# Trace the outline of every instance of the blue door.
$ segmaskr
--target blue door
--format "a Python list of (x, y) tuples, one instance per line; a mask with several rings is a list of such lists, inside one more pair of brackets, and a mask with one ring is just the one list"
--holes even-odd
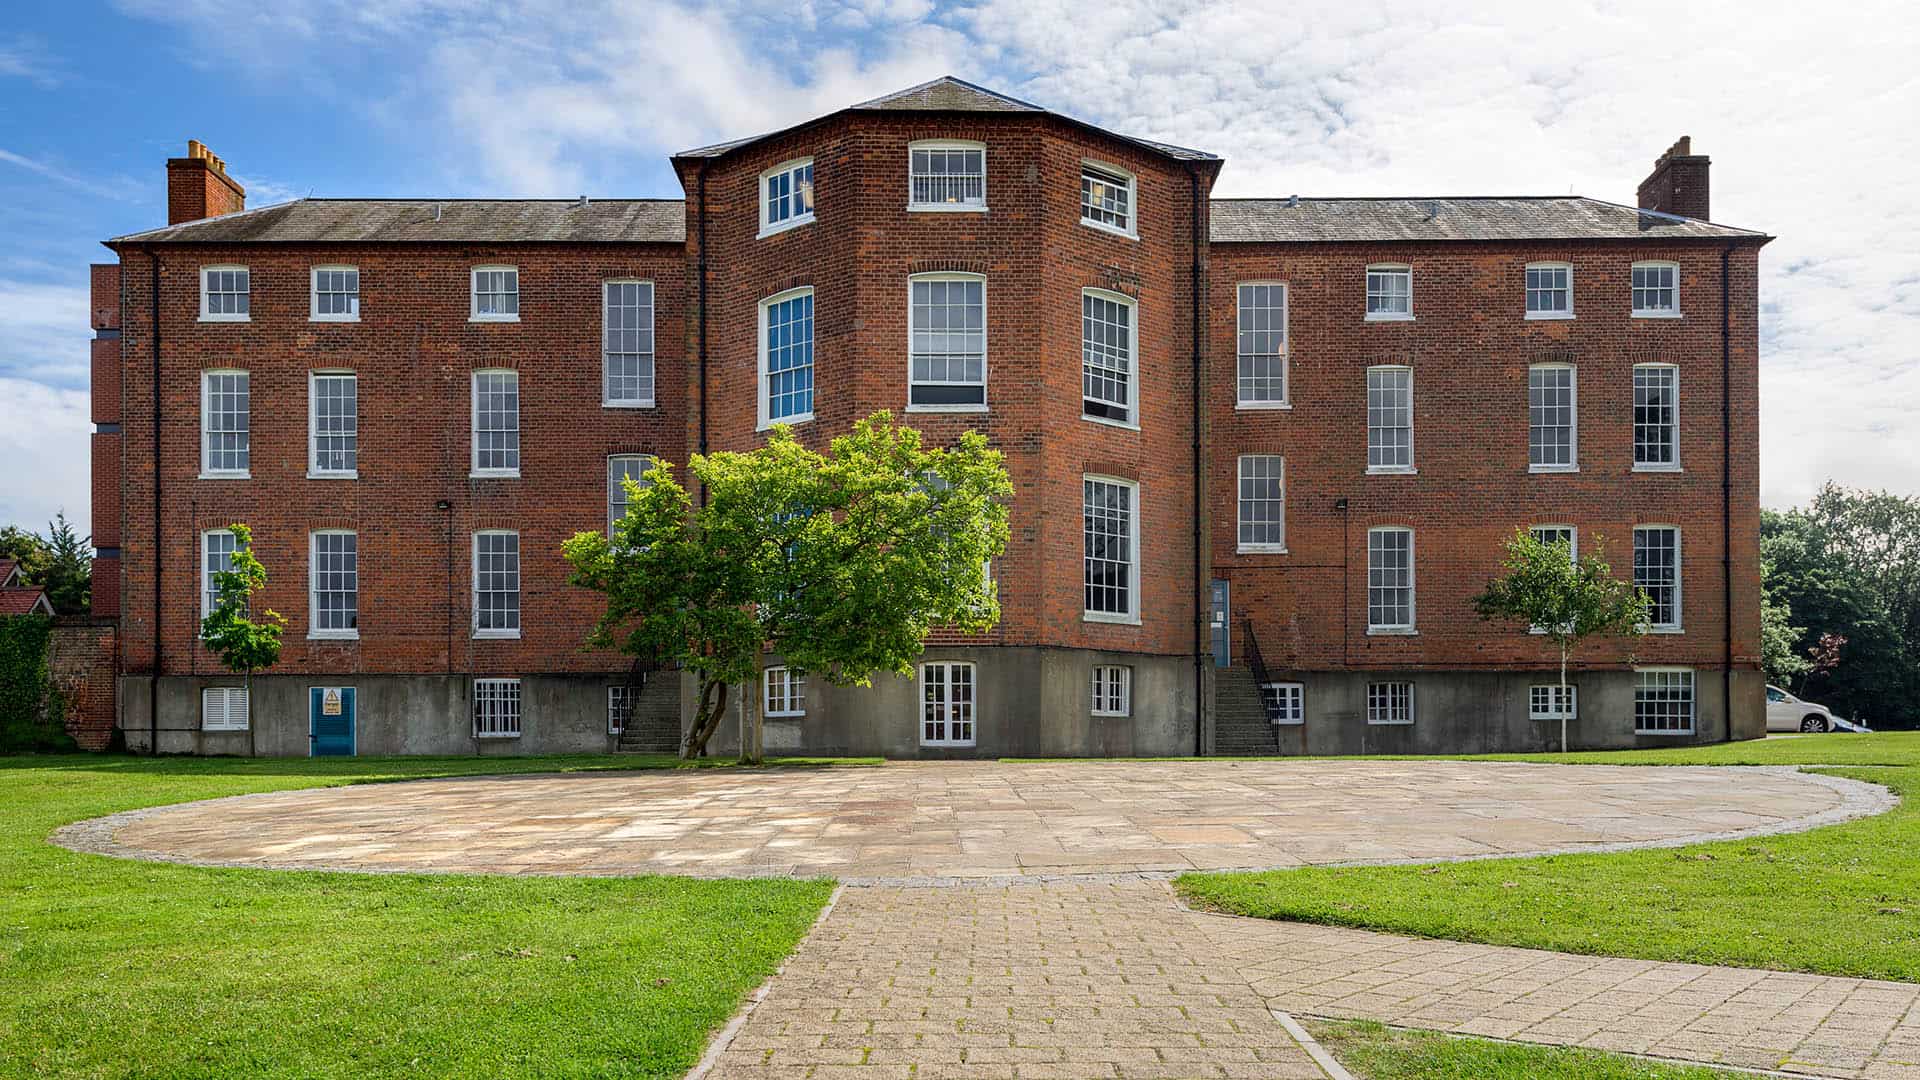
[(1227, 667), (1231, 665), (1231, 610), (1229, 581), (1215, 579), (1211, 584), (1211, 611), (1210, 624), (1213, 652), (1217, 667)]
[(350, 756), (355, 754), (356, 689), (352, 687), (311, 687), (310, 692), (310, 730), (311, 752), (313, 756)]

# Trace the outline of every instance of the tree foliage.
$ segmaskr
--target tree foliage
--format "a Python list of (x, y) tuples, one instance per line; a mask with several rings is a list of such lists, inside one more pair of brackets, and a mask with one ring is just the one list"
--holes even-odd
[(63, 720), (65, 702), (53, 684), (49, 664), (49, 651), (53, 622), (44, 615), (20, 615), (0, 618), (0, 753), (55, 752), (75, 749), (73, 741), (65, 731)]
[[(1763, 668), (1769, 681), (1784, 687), (1789, 687), (1813, 668), (1813, 659), (1798, 652), (1799, 639), (1806, 633), (1806, 628), (1792, 625), (1793, 614), (1790, 602), (1781, 595), (1782, 589), (1763, 585), (1761, 596), (1761, 636)], [(1763, 564), (1762, 575), (1763, 583), (1774, 577), (1771, 567)]]
[(263, 610), (258, 621), (252, 617), (252, 596), (267, 583), (267, 572), (252, 552), (250, 527), (237, 522), (228, 527), (236, 539), (230, 568), (213, 574), (215, 593), (212, 608), (202, 621), (202, 635), (206, 646), (229, 670), (246, 677), (250, 742), (253, 737), (251, 675), (275, 665), (281, 653), (281, 638), (287, 621), (271, 607)]
[(60, 614), (84, 613), (90, 609), (91, 564), (90, 537), (80, 537), (61, 511), (49, 525), (45, 536), (13, 526), (0, 527), (0, 558), (17, 560), (22, 583), (43, 586), (50, 604)]
[(604, 594), (607, 605), (586, 643), (683, 666), (701, 681), (699, 710), (682, 752), (701, 755), (726, 708), (728, 684), (747, 684), (742, 755), (757, 759), (757, 683), (763, 646), (775, 648), (789, 668), (836, 685), (867, 685), (878, 672), (910, 674), (930, 631), (941, 625), (976, 634), (996, 624), (1000, 608), (984, 566), (1004, 550), (1012, 489), (1000, 456), (978, 433), (967, 433), (950, 448), (926, 448), (917, 432), (881, 412), (857, 423), (822, 454), (801, 446), (786, 427), (777, 425), (759, 450), (694, 456), (688, 468), (707, 496), (699, 506), (665, 463), (656, 464), (642, 485), (627, 481), (627, 511), (609, 536), (586, 531), (563, 545), (575, 584)]

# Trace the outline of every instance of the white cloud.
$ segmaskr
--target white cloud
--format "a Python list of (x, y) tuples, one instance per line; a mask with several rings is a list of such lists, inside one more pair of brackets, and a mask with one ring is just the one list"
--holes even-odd
[(83, 535), (90, 531), (90, 396), (85, 390), (57, 390), (36, 382), (0, 375), (0, 467), (6, 470), (7, 480), (0, 484), (0, 524), (15, 524), (41, 532), (57, 511), (63, 511)]
[(21, 376), (56, 385), (85, 386), (89, 378), (90, 356), (88, 343), (91, 323), (88, 287), (0, 278), (0, 375)]
[(114, 178), (105, 182), (84, 177), (62, 169), (49, 162), (32, 158), (0, 148), (0, 161), (32, 172), (87, 194), (123, 201), (136, 201), (143, 195), (137, 184), (124, 177)]

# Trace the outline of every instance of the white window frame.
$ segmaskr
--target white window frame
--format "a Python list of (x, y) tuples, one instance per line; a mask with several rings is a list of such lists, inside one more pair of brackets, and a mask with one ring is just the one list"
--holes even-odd
[[(1417, 721), (1417, 708), (1415, 682), (1409, 680), (1370, 681), (1366, 685), (1365, 719), (1369, 726), (1411, 726)], [(1404, 688), (1405, 718), (1398, 718), (1396, 708), (1396, 688)], [(1376, 710), (1376, 687), (1383, 696), (1383, 709)]]
[[(509, 529), (480, 529), (473, 532), (470, 544), (470, 586), (469, 599), (471, 632), (474, 640), (516, 640), (521, 638), (524, 624), (524, 552), (520, 544), (518, 531)], [(516, 601), (513, 611), (516, 623), (512, 628), (492, 627), (483, 629), (480, 625), (481, 601), (481, 557), (480, 544), (482, 536), (505, 535), (515, 537), (514, 594)]]
[[(1275, 280), (1249, 280), (1236, 282), (1235, 322), (1236, 344), (1236, 408), (1242, 410), (1291, 409), (1290, 348), (1290, 288), (1288, 282)], [(1281, 347), (1277, 354), (1250, 352), (1244, 346), (1248, 335), (1260, 331), (1251, 331), (1241, 325), (1246, 311), (1246, 291), (1250, 288), (1268, 288), (1280, 291)], [(1244, 391), (1248, 377), (1241, 365), (1248, 359), (1275, 356), (1279, 359), (1281, 371), (1281, 396), (1277, 399), (1249, 399)]]
[[(357, 372), (349, 370), (316, 370), (309, 372), (308, 449), (307, 478), (312, 479), (358, 479), (358, 442), (359, 400)], [(351, 434), (355, 466), (350, 469), (325, 469), (320, 466), (319, 431), (319, 386), (322, 380), (347, 379), (353, 381), (355, 409)]]
[[(654, 408), (658, 395), (657, 328), (657, 312), (658, 292), (652, 279), (632, 278), (603, 279), (601, 286), (602, 314), (602, 408), (639, 409)], [(645, 286), (648, 293), (648, 323), (646, 330), (651, 347), (645, 353), (621, 354), (645, 357), (645, 362), (652, 370), (646, 380), (653, 390), (644, 396), (632, 398), (613, 398), (609, 392), (611, 384), (610, 358), (615, 352), (608, 348), (607, 314), (609, 307), (609, 286)]]
[[(234, 368), (204, 369), (201, 373), (200, 416), (201, 450), (201, 469), (199, 475), (200, 479), (251, 479), (251, 382), (249, 370)], [(246, 466), (239, 468), (213, 468), (210, 463), (212, 451), (211, 438), (214, 433), (209, 427), (213, 392), (211, 378), (242, 375), (247, 381), (248, 408), (246, 412), (247, 434)]]
[[(212, 612), (214, 601), (214, 591), (213, 570), (209, 565), (212, 555), (210, 539), (216, 535), (235, 537), (234, 533), (228, 527), (203, 530), (200, 535), (199, 554), (201, 592), (201, 618), (202, 622)], [(228, 567), (231, 567), (231, 552), (222, 552), (228, 556)], [(237, 538), (236, 537), (233, 551), (237, 551)], [(196, 637), (200, 636), (196, 630)]]
[[(1371, 527), (1367, 531), (1367, 557), (1365, 565), (1368, 579), (1367, 616), (1368, 623), (1366, 633), (1373, 636), (1414, 635), (1417, 631), (1417, 537), (1412, 527), (1388, 525)], [(1405, 533), (1407, 538), (1406, 590), (1407, 594), (1407, 621), (1403, 623), (1374, 623), (1371, 599), (1374, 569), (1373, 557), (1374, 551), (1373, 536), (1384, 533)]]
[[(1578, 378), (1576, 365), (1559, 362), (1532, 364), (1528, 369), (1528, 472), (1533, 473), (1577, 473), (1579, 469), (1579, 454), (1578, 441), (1579, 429)], [(1568, 462), (1564, 464), (1544, 464), (1534, 462), (1534, 432), (1536, 428), (1545, 426), (1533, 424), (1533, 377), (1535, 372), (1565, 370), (1568, 374), (1569, 409), (1568, 428)]]
[[(1371, 365), (1365, 370), (1367, 402), (1367, 463), (1365, 471), (1368, 475), (1413, 475), (1418, 473), (1415, 455), (1416, 450), (1415, 371), (1410, 365)], [(1372, 464), (1374, 454), (1372, 412), (1373, 376), (1377, 373), (1404, 372), (1406, 376), (1406, 394), (1407, 436), (1406, 459), (1405, 464)]]
[[(614, 512), (616, 504), (626, 506), (624, 487), (617, 484), (615, 470), (615, 462), (637, 461), (644, 463), (639, 475), (632, 478), (644, 489), (652, 484), (645, 478), (645, 473), (653, 468), (658, 460), (652, 455), (641, 453), (617, 453), (608, 455), (606, 459), (607, 509), (607, 536), (612, 539), (615, 524), (619, 519)], [(619, 479), (624, 479), (627, 475), (623, 470)], [(620, 497), (616, 501), (616, 492)]]
[(1271, 723), (1280, 726), (1298, 726), (1304, 723), (1304, 685), (1299, 682), (1278, 681), (1264, 684), (1260, 687), (1263, 708)]
[[(519, 322), (522, 296), (518, 266), (509, 264), (484, 264), (470, 267), (470, 322)], [(515, 311), (511, 313), (481, 312), (479, 303), (478, 276), (484, 272), (512, 272), (514, 276)]]
[[(619, 736), (624, 733), (625, 721), (630, 718), (635, 703), (632, 699), (630, 692), (633, 688), (628, 683), (615, 683), (607, 685), (607, 735), (612, 736)], [(623, 702), (616, 700), (622, 698), (629, 699)], [(616, 723), (616, 717), (621, 718)]]
[[(1528, 526), (1529, 535), (1536, 540), (1546, 542), (1550, 539), (1541, 534), (1566, 532), (1569, 542), (1569, 558), (1578, 561), (1578, 528), (1572, 524), (1556, 523), (1543, 523)], [(1548, 629), (1540, 625), (1529, 626), (1529, 634), (1545, 634)]]
[(1532, 684), (1529, 688), (1528, 717), (1532, 721), (1578, 720), (1578, 685), (1570, 683), (1565, 686), (1565, 697), (1561, 695), (1562, 687), (1557, 683)]
[[(1140, 625), (1142, 601), (1140, 593), (1142, 560), (1140, 539), (1142, 515), (1141, 485), (1136, 481), (1107, 475), (1083, 474), (1083, 622)], [(1128, 570), (1128, 612), (1105, 612), (1085, 609), (1084, 600), (1087, 585), (1085, 541), (1086, 487), (1088, 483), (1115, 485), (1129, 489), (1128, 539), (1130, 559)]]
[[(248, 691), (245, 686), (208, 686), (202, 688), (201, 731), (224, 732), (247, 731), (250, 726), (250, 704)], [(219, 713), (222, 718), (216, 722), (209, 722), (209, 705), (216, 696), (221, 702)], [(232, 720), (237, 698), (240, 717), (237, 723)]]
[[(1081, 224), (1100, 231), (1130, 239), (1138, 240), (1138, 223), (1139, 217), (1137, 176), (1132, 171), (1098, 159), (1086, 158), (1081, 161)], [(1127, 204), (1127, 226), (1123, 228), (1089, 217), (1085, 196), (1085, 187), (1089, 171), (1105, 175), (1098, 179), (1109, 184), (1117, 179), (1124, 183), (1112, 185), (1117, 188), (1124, 186)]]
[(1131, 685), (1133, 670), (1131, 666), (1112, 664), (1096, 664), (1090, 668), (1090, 712), (1093, 717), (1131, 717)]
[[(470, 373), (470, 478), (517, 478), (521, 476), (520, 464), (524, 448), (520, 437), (523, 431), (521, 420), (524, 409), (524, 399), (519, 369), (510, 368), (478, 368)], [(512, 432), (515, 436), (514, 466), (481, 468), (479, 384), (482, 376), (511, 375), (514, 380), (516, 407)]]
[[(1677, 319), (1682, 317), (1681, 298), (1681, 268), (1678, 262), (1667, 260), (1638, 260), (1631, 263), (1629, 278), (1630, 308), (1632, 318), (1661, 319)], [(1635, 289), (1632, 282), (1632, 271), (1643, 269), (1671, 269), (1673, 282), (1672, 289), (1673, 303), (1671, 308), (1642, 308), (1634, 300)]]
[[(1650, 666), (1635, 668), (1635, 677), (1633, 708), (1634, 731), (1636, 735), (1661, 736), (1690, 736), (1695, 734), (1698, 722), (1698, 681), (1693, 668), (1682, 666)], [(1687, 687), (1688, 709), (1686, 728), (1648, 728), (1643, 726), (1640, 711), (1642, 690), (1647, 688), (1644, 675), (1678, 675), (1686, 675), (1684, 681)]]
[[(488, 678), (474, 677), (470, 684), (471, 733), (474, 739), (520, 738), (524, 728), (524, 698), (522, 680), (518, 678)], [(500, 694), (501, 710), (500, 720), (503, 724), (509, 719), (506, 715), (506, 704), (511, 703), (511, 730), (502, 729), (481, 731), (481, 705), (483, 688), (487, 691)]]
[[(1286, 460), (1282, 454), (1242, 454), (1236, 458), (1236, 553), (1286, 553)], [(1277, 478), (1280, 485), (1279, 504), (1280, 508), (1279, 525), (1280, 539), (1276, 541), (1249, 541), (1245, 539), (1245, 532), (1250, 523), (1247, 518), (1247, 463), (1254, 459), (1269, 459), (1278, 465)]]
[[(1413, 278), (1411, 264), (1391, 263), (1369, 264), (1365, 270), (1366, 278), (1362, 281), (1365, 286), (1364, 321), (1380, 322), (1414, 321), (1415, 315)], [(1376, 274), (1396, 274), (1405, 276), (1407, 284), (1407, 310), (1402, 312), (1372, 310), (1375, 293), (1371, 286), (1371, 277)], [(1391, 292), (1381, 292), (1381, 296), (1391, 296)]]
[[(919, 677), (916, 689), (919, 743), (923, 747), (971, 747), (977, 745), (980, 682), (977, 663), (970, 661), (926, 661), (919, 665)], [(941, 669), (944, 697), (938, 707), (940, 739), (928, 738), (929, 710), (934, 706), (928, 699), (928, 672), (936, 668)], [(963, 708), (955, 701), (953, 672), (962, 668), (969, 669), (969, 697)], [(963, 724), (967, 735), (960, 739), (954, 735), (956, 727)]]
[[(760, 173), (757, 182), (759, 214), (759, 227), (755, 239), (760, 239), (815, 222), (814, 179), (813, 175), (814, 157), (806, 156), (784, 161)], [(808, 181), (807, 208), (803, 213), (792, 213), (777, 222), (769, 220), (773, 205), (768, 195), (767, 182), (774, 177), (787, 173), (788, 183), (787, 197), (790, 206), (795, 196), (796, 187), (791, 174), (803, 168), (809, 171)]]
[[(1634, 458), (1631, 469), (1636, 472), (1682, 472), (1679, 416), (1681, 389), (1679, 365), (1668, 362), (1651, 362), (1632, 365), (1631, 377), (1636, 385), (1642, 370), (1663, 370), (1671, 372), (1671, 386), (1673, 399), (1669, 426), (1672, 449), (1672, 460), (1668, 462), (1641, 462), (1637, 459), (1640, 442), (1638, 435), (1639, 424), (1635, 416), (1629, 417)], [(1637, 386), (1630, 386), (1629, 409), (1638, 411)]]
[[(1089, 422), (1131, 430), (1140, 430), (1140, 391), (1141, 369), (1139, 345), (1140, 306), (1137, 300), (1125, 294), (1097, 288), (1083, 288), (1080, 318), (1082, 325), (1082, 419)], [(1123, 403), (1106, 399), (1097, 399), (1113, 406), (1124, 405), (1127, 411), (1126, 419), (1090, 415), (1086, 410), (1086, 350), (1085, 309), (1088, 298), (1121, 304), (1128, 309), (1127, 401)]]
[[(360, 636), (358, 625), (360, 610), (358, 601), (360, 593), (359, 585), (360, 571), (358, 537), (354, 529), (314, 529), (309, 533), (308, 640), (358, 640)], [(354, 536), (354, 626), (347, 628), (322, 628), (318, 626), (320, 583), (320, 536)]]
[[(930, 272), (909, 275), (907, 293), (908, 315), (908, 397), (905, 412), (948, 413), (983, 413), (989, 411), (987, 392), (990, 357), (987, 276), (982, 274), (962, 272)], [(982, 313), (980, 403), (919, 404), (912, 401), (915, 386), (964, 386), (972, 383), (948, 381), (930, 381), (923, 384), (915, 378), (914, 367), (915, 346), (913, 318), (915, 284), (938, 281), (978, 282), (981, 287)]]
[[(763, 669), (762, 715), (768, 718), (782, 718), (806, 716), (805, 693), (806, 677), (783, 664)], [(780, 687), (776, 693), (776, 682)]]
[[(355, 323), (361, 320), (360, 309), (361, 305), (360, 272), (358, 266), (343, 264), (321, 264), (310, 267), (310, 297), (309, 322)], [(351, 295), (350, 311), (346, 313), (323, 313), (319, 311), (320, 275), (324, 272), (351, 272), (355, 274), (355, 288)]]
[(771, 398), (768, 344), (769, 313), (772, 306), (806, 295), (813, 298), (811, 323), (813, 331), (809, 346), (810, 395), (816, 403), (819, 390), (818, 375), (818, 326), (819, 304), (814, 287), (809, 285), (788, 289), (759, 300), (756, 348), (758, 373), (757, 380), (758, 420), (756, 431), (765, 431), (777, 423), (793, 426), (810, 421), (816, 416), (813, 410), (776, 419), (770, 417)]
[[(251, 274), (249, 266), (237, 264), (217, 264), (199, 267), (200, 298), (198, 322), (249, 322), (251, 313)], [(248, 299), (246, 312), (212, 312), (209, 307), (210, 293), (208, 275), (219, 272), (241, 272), (247, 274), (247, 290), (243, 293), (225, 293), (221, 295), (245, 295)]]
[[(934, 140), (915, 140), (908, 145), (907, 210), (914, 212), (986, 212), (988, 208), (988, 178), (987, 145), (982, 142), (967, 140)], [(981, 153), (981, 194), (978, 202), (919, 202), (914, 199), (913, 153), (921, 150), (975, 150)]]
[[(1524, 319), (1532, 321), (1549, 321), (1570, 320), (1575, 318), (1574, 268), (1569, 261), (1541, 261), (1526, 263), (1523, 272), (1523, 305)], [(1535, 291), (1546, 292), (1556, 291), (1551, 289), (1534, 290), (1527, 281), (1527, 271), (1564, 271), (1566, 275), (1566, 294), (1567, 306), (1564, 311), (1547, 310), (1535, 311), (1530, 306), (1532, 295)]]
[(1640, 583), (1638, 552), (1641, 532), (1671, 531), (1673, 539), (1672, 621), (1663, 623), (1651, 622), (1651, 609), (1647, 632), (1653, 634), (1668, 634), (1675, 635), (1684, 633), (1683, 585), (1684, 581), (1684, 542), (1682, 530), (1676, 525), (1664, 523), (1641, 523), (1633, 526), (1631, 553), (1634, 557), (1632, 583), (1643, 590), (1648, 587)]

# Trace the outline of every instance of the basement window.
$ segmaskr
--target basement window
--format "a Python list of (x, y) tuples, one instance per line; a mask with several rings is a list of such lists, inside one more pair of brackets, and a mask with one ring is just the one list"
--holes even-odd
[(1367, 684), (1367, 724), (1372, 725), (1411, 725), (1414, 721), (1414, 710), (1412, 682), (1377, 682)]
[(764, 675), (764, 692), (763, 713), (768, 718), (805, 716), (805, 700), (804, 695), (805, 677), (783, 666), (765, 668)]
[(230, 686), (226, 687), (205, 687), (202, 692), (202, 731), (246, 731), (249, 725), (248, 693), (245, 687)]
[(521, 734), (521, 679), (475, 678), (472, 685), (473, 719), (473, 734), (475, 738), (518, 738)]
[(614, 736), (622, 734), (632, 712), (632, 687), (625, 684), (616, 684), (607, 686), (607, 734)]
[(1538, 684), (1530, 687), (1529, 706), (1529, 719), (1536, 721), (1572, 720), (1577, 718), (1577, 687), (1572, 685), (1563, 687), (1558, 684)]
[(1131, 668), (1123, 665), (1094, 665), (1091, 674), (1091, 712), (1093, 716), (1122, 717), (1129, 716), (1131, 711)]
[(1263, 704), (1270, 723), (1282, 725), (1298, 725), (1304, 723), (1303, 684), (1295, 682), (1265, 683), (1261, 688)]

